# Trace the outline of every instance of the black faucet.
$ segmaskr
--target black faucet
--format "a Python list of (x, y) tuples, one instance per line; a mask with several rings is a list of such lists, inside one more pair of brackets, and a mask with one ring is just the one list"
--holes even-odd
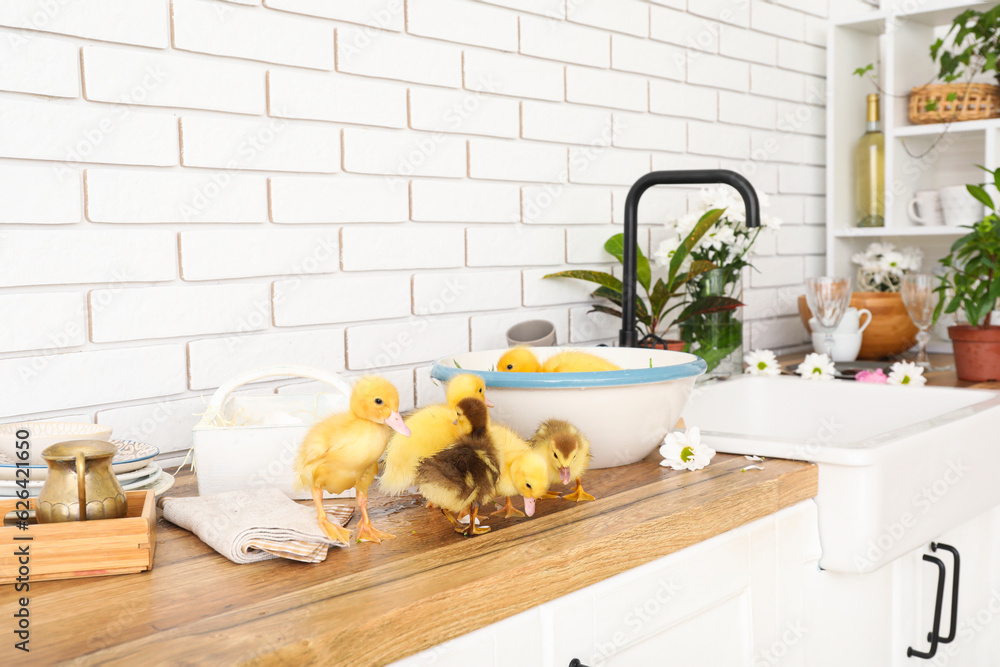
[(619, 341), (620, 347), (637, 347), (637, 338), (635, 309), (637, 264), (637, 221), (639, 200), (646, 190), (655, 185), (683, 185), (726, 184), (736, 189), (742, 197), (745, 205), (747, 227), (758, 227), (760, 223), (760, 211), (758, 197), (750, 181), (736, 171), (718, 169), (702, 170), (676, 170), (651, 172), (639, 178), (630, 189), (625, 202), (623, 264), (622, 319)]

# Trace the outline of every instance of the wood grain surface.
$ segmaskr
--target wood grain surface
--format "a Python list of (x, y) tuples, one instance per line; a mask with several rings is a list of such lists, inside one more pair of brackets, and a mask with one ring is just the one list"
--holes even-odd
[[(798, 462), (770, 459), (763, 470), (742, 472), (744, 458), (719, 454), (709, 467), (699, 472), (673, 472), (651, 459), (633, 465), (589, 472), (584, 480), (598, 501), (578, 504), (558, 499), (540, 501), (533, 519), (492, 520), (493, 532), (473, 539), (459, 536), (438, 512), (426, 509), (419, 497), (373, 498), (370, 508), (374, 525), (397, 535), (396, 540), (332, 550), (324, 564), (304, 564), (281, 560), (245, 565), (232, 564), (187, 531), (159, 519), (154, 569), (140, 574), (32, 584), (31, 591), (31, 663), (118, 664), (385, 664), (451, 639), (757, 519), (816, 495), (816, 467)], [(12, 587), (3, 587), (1, 616), (8, 619), (16, 601)], [(194, 478), (184, 474), (170, 495), (194, 495)], [(0, 650), (5, 659), (15, 657), (9, 641)]]

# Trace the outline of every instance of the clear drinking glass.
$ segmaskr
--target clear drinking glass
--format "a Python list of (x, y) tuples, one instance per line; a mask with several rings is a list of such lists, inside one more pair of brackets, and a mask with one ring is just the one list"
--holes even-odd
[(807, 280), (805, 294), (808, 305), (816, 321), (821, 333), (825, 333), (826, 354), (831, 355), (834, 342), (833, 334), (843, 318), (850, 303), (852, 292), (849, 279), (829, 277), (816, 277)]
[(922, 367), (930, 369), (931, 365), (928, 358), (926, 349), (930, 336), (928, 330), (932, 324), (934, 305), (934, 276), (927, 274), (907, 274), (903, 279), (900, 289), (901, 295), (910, 317), (919, 330), (917, 337), (918, 347), (918, 355), (916, 363)]

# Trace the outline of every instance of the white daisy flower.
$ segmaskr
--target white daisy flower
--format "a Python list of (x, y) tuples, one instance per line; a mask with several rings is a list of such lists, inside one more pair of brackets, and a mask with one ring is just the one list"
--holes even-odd
[(924, 369), (916, 364), (911, 362), (901, 361), (893, 364), (891, 368), (887, 383), (897, 385), (923, 386), (927, 382), (927, 378), (923, 376)]
[(835, 369), (834, 364), (826, 354), (815, 353), (811, 353), (806, 356), (804, 361), (800, 364), (796, 372), (805, 379), (823, 381), (834, 379)]
[(707, 466), (715, 455), (716, 451), (700, 442), (700, 431), (698, 427), (690, 427), (686, 432), (676, 431), (667, 434), (664, 439), (664, 443), (659, 449), (659, 454), (665, 458), (660, 462), (661, 466), (670, 467), (674, 470), (699, 470)]
[(672, 235), (661, 241), (653, 253), (653, 260), (659, 266), (669, 266), (674, 254), (680, 245), (681, 241), (679, 236)]
[(752, 375), (763, 376), (777, 376), (781, 374), (782, 368), (775, 355), (771, 350), (754, 350), (746, 355), (745, 361), (748, 365), (745, 373)]

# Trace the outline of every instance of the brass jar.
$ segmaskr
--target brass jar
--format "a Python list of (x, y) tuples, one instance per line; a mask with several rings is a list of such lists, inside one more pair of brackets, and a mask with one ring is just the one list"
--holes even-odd
[(117, 450), (116, 446), (106, 441), (87, 440), (58, 443), (45, 449), (41, 454), (48, 466), (48, 475), (37, 500), (36, 510), (37, 522), (44, 523), (119, 518), (127, 515), (127, 501), (125, 493), (110, 467)]

